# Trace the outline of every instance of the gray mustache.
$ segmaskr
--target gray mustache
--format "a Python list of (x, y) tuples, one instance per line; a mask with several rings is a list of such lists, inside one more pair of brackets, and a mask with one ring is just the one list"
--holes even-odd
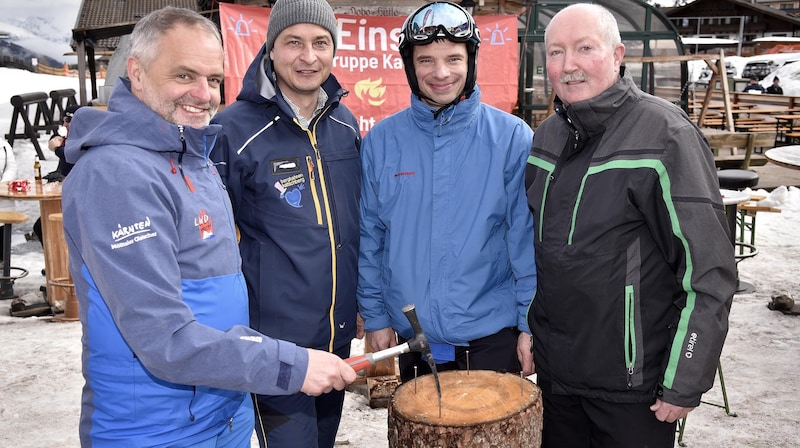
[(579, 82), (588, 81), (588, 76), (584, 73), (578, 73), (574, 74), (565, 74), (560, 77), (560, 83)]

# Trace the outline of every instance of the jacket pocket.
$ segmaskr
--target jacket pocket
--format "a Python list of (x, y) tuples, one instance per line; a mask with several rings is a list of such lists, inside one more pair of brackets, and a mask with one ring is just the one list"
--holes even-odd
[(641, 351), (641, 332), (639, 331), (641, 324), (639, 304), (634, 289), (633, 285), (626, 285), (624, 293), (624, 345), (623, 349), (625, 356), (625, 367), (627, 371), (627, 387), (630, 389), (642, 384)]

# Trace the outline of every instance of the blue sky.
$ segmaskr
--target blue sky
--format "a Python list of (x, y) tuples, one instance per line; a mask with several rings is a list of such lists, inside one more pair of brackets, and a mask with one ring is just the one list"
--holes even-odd
[(78, 12), (81, 4), (81, 0), (2, 0), (3, 16), (7, 18), (14, 18), (23, 20), (31, 16), (36, 16), (48, 18), (52, 23), (60, 29), (70, 30), (74, 27)]

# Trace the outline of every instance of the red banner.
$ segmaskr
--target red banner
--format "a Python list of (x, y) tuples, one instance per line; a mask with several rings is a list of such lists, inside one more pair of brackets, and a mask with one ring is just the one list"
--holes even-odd
[[(362, 134), (366, 133), (379, 120), (409, 105), (410, 91), (397, 47), (398, 38), (405, 16), (368, 16), (338, 15), (339, 37), (332, 71), (344, 88), (351, 93), (342, 100), (359, 120)], [(479, 52), (478, 79), (484, 102), (511, 113), (517, 101), (518, 65), (517, 19), (514, 15), (476, 16), (482, 40)], [(220, 19), (225, 51), (225, 103), (231, 104), (240, 90), (245, 72), (265, 40), (270, 9), (220, 2)]]

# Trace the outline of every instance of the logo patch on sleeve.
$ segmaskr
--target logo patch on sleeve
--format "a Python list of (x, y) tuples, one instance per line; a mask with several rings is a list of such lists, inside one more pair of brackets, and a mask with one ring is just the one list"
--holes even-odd
[(111, 232), (112, 241), (111, 248), (115, 250), (126, 247), (131, 245), (157, 236), (157, 232), (151, 228), (151, 221), (149, 217), (145, 217), (143, 220), (131, 223), (124, 226), (121, 223), (117, 224), (117, 228)]

